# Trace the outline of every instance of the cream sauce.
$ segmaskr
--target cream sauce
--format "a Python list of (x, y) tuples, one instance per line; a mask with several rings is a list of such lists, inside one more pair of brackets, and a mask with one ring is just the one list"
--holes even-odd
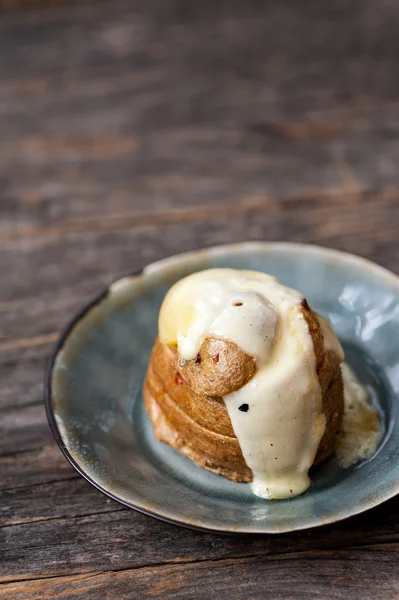
[(343, 364), (341, 367), (344, 386), (344, 408), (343, 415), (342, 430), (338, 440), (338, 445), (336, 453), (337, 459), (341, 466), (347, 467), (360, 461), (370, 458), (377, 448), (381, 440), (383, 434), (383, 430), (377, 410), (370, 404), (367, 390), (357, 379), (355, 374), (347, 364)]
[[(253, 379), (239, 390), (226, 396), (224, 400), (246, 463), (253, 473), (252, 490), (256, 495), (271, 499), (293, 497), (304, 492), (310, 485), (308, 471), (314, 460), (325, 426), (320, 386), (316, 371), (316, 361), (312, 338), (302, 312), (302, 295), (297, 291), (281, 285), (275, 278), (262, 273), (229, 269), (213, 269), (194, 274), (178, 282), (168, 293), (160, 312), (159, 333), (161, 342), (177, 345), (180, 357), (189, 360), (196, 356), (205, 338), (211, 335), (234, 342), (257, 360), (257, 371)], [(247, 412), (240, 411), (239, 407), (245, 403), (249, 407)], [(330, 345), (337, 345), (330, 335)]]

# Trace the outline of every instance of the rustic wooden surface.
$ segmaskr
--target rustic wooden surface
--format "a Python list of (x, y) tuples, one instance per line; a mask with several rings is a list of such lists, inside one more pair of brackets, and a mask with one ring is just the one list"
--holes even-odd
[(151, 261), (180, 251), (223, 242), (258, 239), (311, 242), (355, 252), (398, 272), (399, 168), (399, 7), (390, 0), (243, 2), (150, 0), (130, 2), (73, 3), (66, 8), (8, 11), (0, 20), (0, 489), (0, 599), (195, 598), (237, 599), (278, 598), (399, 598), (399, 503), (395, 499), (363, 515), (328, 527), (276, 536), (221, 536), (189, 531), (151, 519), (108, 500), (82, 479), (61, 455), (47, 427), (42, 400), (44, 362), (59, 332), (71, 315), (108, 282)]

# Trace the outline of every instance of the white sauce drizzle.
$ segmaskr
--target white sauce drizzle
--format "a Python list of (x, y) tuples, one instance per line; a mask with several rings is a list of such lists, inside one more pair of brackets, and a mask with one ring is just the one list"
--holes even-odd
[[(301, 307), (303, 296), (297, 291), (283, 286), (273, 277), (262, 273), (229, 269), (212, 269), (194, 274), (181, 280), (171, 288), (162, 305), (159, 320), (159, 336), (162, 343), (177, 344), (180, 356), (188, 361), (195, 358), (204, 340), (210, 336), (234, 342), (257, 361), (257, 372), (252, 380), (239, 390), (223, 397), (246, 463), (253, 473), (252, 491), (257, 495), (269, 499), (293, 497), (306, 491), (310, 483), (308, 471), (313, 463), (325, 427), (320, 386), (316, 371), (316, 362), (313, 344)], [(344, 468), (368, 458), (375, 452), (384, 432), (377, 411), (369, 404), (367, 389), (362, 386), (349, 366), (345, 362), (341, 366), (344, 385), (344, 407), (342, 428), (336, 454), (339, 462)], [(334, 352), (343, 362), (344, 352), (330, 325), (318, 314), (318, 320), (324, 340), (324, 349)], [(238, 410), (243, 403), (248, 405), (248, 412)]]
[(383, 434), (383, 430), (377, 410), (370, 405), (367, 389), (361, 385), (351, 368), (345, 362), (341, 367), (344, 385), (344, 405), (342, 429), (338, 442), (336, 454), (339, 464), (343, 467), (348, 467), (362, 460), (370, 458), (374, 453), (381, 440)]
[[(205, 338), (211, 335), (234, 342), (257, 359), (257, 372), (252, 380), (241, 389), (224, 397), (227, 409), (246, 462), (253, 473), (252, 491), (257, 495), (269, 499), (293, 497), (304, 492), (310, 485), (308, 471), (314, 460), (325, 426), (320, 386), (316, 371), (316, 360), (312, 339), (300, 305), (304, 297), (297, 291), (283, 286), (274, 278), (262, 273), (229, 269), (213, 269), (194, 274), (177, 283), (168, 294), (161, 309), (159, 325), (160, 340), (164, 343), (177, 343), (179, 355), (186, 360), (194, 359)], [(248, 412), (239, 411), (241, 404), (248, 404)]]

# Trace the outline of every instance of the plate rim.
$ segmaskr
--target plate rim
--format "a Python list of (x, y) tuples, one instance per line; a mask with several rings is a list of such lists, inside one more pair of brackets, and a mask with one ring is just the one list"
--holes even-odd
[(247, 527), (233, 529), (226, 527), (212, 527), (205, 524), (197, 525), (152, 511), (147, 508), (125, 500), (109, 491), (89, 475), (74, 458), (64, 442), (61, 431), (55, 416), (52, 383), (54, 367), (59, 353), (77, 325), (87, 316), (90, 311), (106, 299), (112, 287), (123, 279), (150, 275), (183, 261), (193, 259), (200, 253), (209, 252), (215, 255), (243, 250), (249, 252), (259, 250), (271, 250), (275, 248), (281, 250), (294, 251), (299, 250), (322, 255), (353, 263), (361, 267), (366, 268), (387, 279), (399, 288), (399, 275), (376, 263), (358, 255), (324, 246), (291, 242), (280, 242), (250, 241), (217, 245), (179, 253), (148, 264), (142, 268), (121, 276), (114, 280), (84, 305), (65, 325), (51, 351), (46, 366), (44, 380), (44, 402), (46, 415), (50, 429), (62, 453), (75, 470), (87, 481), (106, 496), (124, 506), (156, 519), (192, 530), (225, 535), (260, 534), (279, 534), (310, 529), (327, 525), (353, 517), (369, 510), (393, 498), (399, 494), (399, 481), (393, 490), (379, 496), (378, 500), (343, 512), (321, 517), (312, 522), (271, 529), (267, 525), (260, 530), (254, 530)]

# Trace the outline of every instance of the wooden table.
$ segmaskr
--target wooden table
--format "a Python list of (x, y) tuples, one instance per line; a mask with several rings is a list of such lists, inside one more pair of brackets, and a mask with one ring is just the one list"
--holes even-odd
[(399, 167), (399, 7), (388, 0), (236, 2), (150, 0), (105, 2), (5, 12), (0, 22), (0, 371), (0, 503), (1, 599), (204, 598), (252, 599), (259, 598), (399, 598), (399, 503), (395, 499), (361, 516), (331, 526), (276, 536), (222, 536), (190, 531), (151, 519), (107, 499), (80, 477), (64, 459), (49, 431), (41, 399), (45, 360), (62, 327), (79, 307), (111, 280), (146, 263), (183, 250), (239, 240), (290, 240), (320, 244), (357, 253), (398, 271)]

